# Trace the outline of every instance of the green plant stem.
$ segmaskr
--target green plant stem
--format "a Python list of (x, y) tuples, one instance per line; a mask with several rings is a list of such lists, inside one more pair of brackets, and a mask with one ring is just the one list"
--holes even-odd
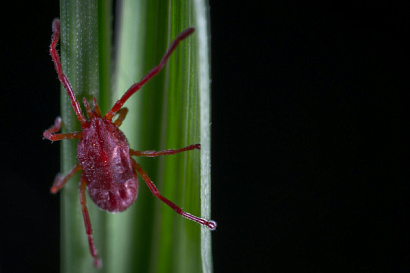
[[(137, 150), (160, 150), (183, 147), (195, 143), (201, 143), (202, 151), (191, 151), (172, 156), (159, 158), (137, 158), (162, 194), (192, 214), (210, 218), (210, 107), (208, 33), (206, 1), (202, 0), (192, 0), (165, 2), (160, 0), (148, 1), (123, 0), (119, 11), (119, 26), (116, 33), (115, 73), (110, 73), (111, 1), (61, 0), (61, 50), (63, 70), (72, 84), (75, 93), (80, 102), (84, 96), (89, 100), (96, 97), (104, 114), (132, 84), (138, 81), (159, 62), (172, 40), (182, 31), (190, 26), (196, 27), (196, 32), (181, 43), (162, 71), (126, 102), (125, 107), (129, 107), (129, 113), (121, 128), (127, 137), (131, 148)], [(104, 266), (98, 271), (92, 267), (92, 260), (88, 247), (78, 194), (79, 174), (63, 188), (61, 206), (62, 250), (61, 263), (63, 272), (212, 272), (211, 239), (209, 230), (178, 215), (150, 192), (140, 178), (139, 196), (135, 204), (125, 212), (115, 215), (99, 210), (87, 196), (87, 202), (96, 246)], [(62, 89), (62, 102), (63, 132), (73, 132), (81, 129), (70, 104), (66, 91)], [(76, 162), (76, 140), (62, 141), (61, 169), (66, 174)], [(114, 82), (112, 93), (110, 86), (112, 78)]]
[[(207, 4), (203, 1), (174, 1), (170, 3), (162, 1), (140, 1), (124, 0), (120, 11), (121, 21), (118, 35), (115, 77), (115, 99), (121, 96), (130, 85), (139, 80), (159, 62), (172, 40), (182, 31), (190, 26), (196, 27), (195, 33), (182, 42), (160, 74), (153, 79), (127, 102), (129, 114), (122, 128), (126, 134), (132, 148), (142, 150), (152, 149), (159, 150), (181, 147), (200, 142), (203, 147), (200, 153), (195, 151), (173, 156), (154, 159), (137, 158), (138, 162), (143, 166), (162, 194), (195, 215), (210, 216), (210, 107), (208, 31), (207, 20)], [(211, 239), (209, 230), (183, 218), (153, 196), (141, 180), (140, 193), (135, 205), (123, 215), (114, 215), (118, 220), (112, 223), (113, 227), (110, 231), (112, 258), (116, 260), (109, 266), (113, 269), (118, 268), (125, 272), (212, 272)], [(125, 257), (120, 250), (124, 242), (127, 247)], [(202, 26), (198, 27), (198, 14), (202, 15)], [(201, 232), (204, 240), (201, 244)]]
[[(104, 32), (103, 28), (107, 23), (104, 14), (111, 14), (109, 1), (60, 0), (60, 14), (61, 27), (60, 48), (63, 71), (67, 76), (79, 101), (85, 96), (89, 101), (94, 97), (102, 103), (102, 110), (106, 111), (105, 98), (109, 90), (106, 80), (108, 74), (110, 45), (107, 41), (109, 35)], [(92, 266), (92, 260), (90, 254), (80, 207), (78, 187), (79, 175), (76, 175), (64, 188), (61, 193), (61, 227), (62, 231), (61, 238), (62, 249), (61, 260), (61, 272), (92, 272), (97, 271)], [(105, 230), (105, 213), (100, 210), (88, 199), (87, 204), (94, 232), (94, 237), (99, 254), (104, 261), (105, 256), (104, 252), (105, 246), (104, 234)], [(61, 103), (63, 123), (62, 132), (73, 132), (81, 129), (78, 121), (75, 116), (66, 92), (62, 87), (61, 94)], [(74, 140), (61, 141), (61, 173), (66, 173), (77, 163), (76, 154), (76, 146), (78, 142)]]

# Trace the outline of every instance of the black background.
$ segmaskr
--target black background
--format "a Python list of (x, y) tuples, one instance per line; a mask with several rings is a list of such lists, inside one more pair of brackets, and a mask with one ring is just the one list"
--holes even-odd
[[(215, 272), (408, 272), (410, 265), (408, 212), (409, 204), (409, 150), (408, 117), (409, 69), (408, 65), (409, 5), (401, 2), (366, 3), (358, 0), (352, 4), (301, 5), (274, 1), (265, 6), (247, 1), (211, 1), (212, 55), (212, 132), (213, 218), (219, 225), (213, 236)], [(43, 141), (41, 135), (59, 111), (59, 91), (59, 85), (48, 51), (51, 34), (51, 20), (59, 15), (58, 1), (29, 1), (8, 3), (1, 9), (1, 134), (0, 229), (0, 272), (32, 272), (39, 268), (43, 272), (59, 272), (59, 199), (49, 194), (50, 184), (59, 168), (58, 149), (51, 149), (49, 141)]]

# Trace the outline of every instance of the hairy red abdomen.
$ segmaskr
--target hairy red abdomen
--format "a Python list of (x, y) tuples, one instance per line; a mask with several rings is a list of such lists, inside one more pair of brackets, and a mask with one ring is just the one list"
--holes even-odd
[(87, 183), (87, 190), (91, 199), (102, 209), (113, 213), (122, 211), (131, 206), (137, 197), (138, 191), (138, 179), (133, 167), (133, 163), (129, 153), (129, 145), (125, 136), (118, 128), (115, 124), (102, 118), (93, 118), (83, 130), (83, 136), (78, 145), (77, 150), (77, 157), (82, 169), (82, 175)]

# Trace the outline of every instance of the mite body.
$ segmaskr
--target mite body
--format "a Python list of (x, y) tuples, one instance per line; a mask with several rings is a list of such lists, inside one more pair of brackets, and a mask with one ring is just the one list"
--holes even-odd
[(138, 192), (138, 179), (136, 171), (134, 170), (132, 160), (129, 153), (129, 147), (127, 139), (117, 126), (101, 118), (96, 118), (91, 120), (90, 124), (88, 128), (83, 129), (83, 138), (78, 142), (77, 153), (78, 161), (82, 168), (82, 179), (87, 181), (86, 187), (90, 197), (99, 208), (110, 212), (120, 212), (128, 208), (136, 200)]
[[(160, 194), (156, 187), (142, 168), (131, 156), (144, 157), (153, 157), (165, 155), (170, 155), (191, 150), (200, 149), (200, 144), (195, 144), (175, 150), (153, 151), (137, 151), (130, 149), (126, 138), (119, 128), (126, 116), (128, 110), (122, 107), (126, 100), (137, 91), (150, 79), (160, 72), (171, 54), (180, 42), (194, 32), (194, 28), (189, 28), (177, 36), (158, 66), (154, 68), (139, 82), (132, 85), (105, 116), (102, 115), (95, 98), (93, 100), (93, 110), (84, 97), (83, 99), (88, 119), (82, 114), (81, 109), (69, 81), (63, 72), (59, 56), (56, 48), (60, 33), (60, 21), (56, 18), (53, 22), (53, 34), (50, 52), (60, 81), (66, 90), (78, 120), (83, 128), (80, 132), (57, 134), (61, 127), (62, 121), (60, 117), (56, 119), (54, 125), (44, 132), (43, 136), (52, 141), (68, 139), (79, 139), (77, 150), (78, 163), (65, 175), (58, 174), (51, 188), (51, 193), (57, 193), (77, 172), (81, 171), (81, 179), (79, 185), (82, 212), (91, 254), (94, 259), (94, 266), (101, 267), (101, 260), (98, 255), (93, 241), (91, 224), (87, 208), (85, 191), (87, 190), (90, 197), (97, 206), (104, 210), (114, 213), (123, 211), (132, 205), (138, 194), (138, 174), (141, 176), (153, 194), (179, 214), (188, 219), (206, 226), (213, 231), (216, 227), (216, 223), (190, 214), (184, 211), (178, 206)], [(118, 117), (114, 122), (112, 118), (118, 113)]]

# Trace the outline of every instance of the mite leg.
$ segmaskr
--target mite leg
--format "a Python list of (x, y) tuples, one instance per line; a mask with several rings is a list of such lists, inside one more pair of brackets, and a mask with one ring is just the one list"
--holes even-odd
[(130, 155), (145, 157), (154, 157), (166, 155), (171, 155), (182, 152), (196, 149), (200, 150), (200, 144), (194, 144), (183, 148), (174, 150), (175, 149), (171, 149), (162, 151), (135, 151), (131, 149), (130, 150)]
[(141, 81), (132, 85), (121, 98), (121, 99), (117, 101), (109, 112), (105, 116), (107, 120), (111, 120), (115, 114), (123, 105), (127, 101), (130, 96), (136, 92), (148, 81), (153, 77), (160, 72), (172, 53), (176, 48), (180, 42), (194, 32), (195, 29), (192, 26), (178, 35), (173, 42), (160, 62), (158, 66), (154, 67)]
[(85, 197), (86, 181), (82, 178), (81, 181), (79, 185), (80, 193), (80, 199), (83, 217), (87, 236), (88, 236), (88, 239), (90, 251), (91, 254), (94, 259), (93, 265), (97, 268), (101, 267), (102, 263), (101, 260), (97, 254), (97, 251), (95, 247), (92, 235), (92, 230), (91, 223), (86, 205), (86, 195)]
[(82, 115), (80, 105), (76, 98), (70, 83), (67, 78), (65, 74), (63, 74), (60, 58), (56, 49), (60, 34), (60, 23), (59, 19), (54, 19), (52, 26), (53, 31), (52, 42), (50, 46), (50, 53), (52, 57), (54, 64), (58, 74), (58, 78), (66, 90), (70, 99), (73, 108), (81, 125), (85, 125), (86, 121), (85, 117)]
[(151, 181), (146, 172), (142, 169), (141, 165), (133, 161), (134, 167), (138, 172), (144, 180), (149, 188), (153, 194), (179, 214), (188, 219), (194, 221), (198, 223), (206, 226), (211, 230), (215, 230), (216, 228), (216, 222), (215, 222), (211, 220), (207, 220), (190, 214), (184, 211), (179, 207), (175, 204), (160, 194), (158, 190), (152, 181)]
[(126, 116), (128, 112), (128, 109), (124, 107), (122, 108), (117, 112), (119, 115), (119, 116), (113, 123), (119, 127), (123, 124), (122, 123)]
[(61, 174), (58, 174), (55, 179), (53, 184), (50, 190), (53, 194), (57, 193), (68, 181), (71, 178), (79, 171), (82, 169), (80, 165), (77, 163), (65, 176)]
[(78, 132), (61, 134), (55, 134), (55, 132), (57, 132), (60, 130), (62, 121), (61, 118), (62, 117), (57, 117), (53, 126), (52, 126), (43, 133), (43, 136), (48, 139), (52, 141), (57, 141), (65, 139), (70, 139), (74, 138), (81, 139), (82, 137), (82, 132)]

